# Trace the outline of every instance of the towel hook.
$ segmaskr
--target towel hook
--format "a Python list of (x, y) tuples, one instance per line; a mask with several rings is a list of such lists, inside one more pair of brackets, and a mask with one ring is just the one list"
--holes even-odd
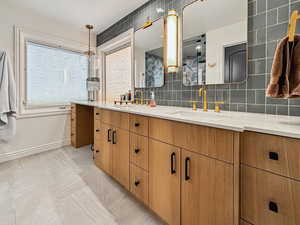
[(295, 38), (296, 27), (297, 25), (297, 20), (300, 19), (300, 13), (299, 15), (298, 10), (294, 10), (296, 11), (293, 11), (288, 28), (288, 32), (289, 42), (293, 42)]

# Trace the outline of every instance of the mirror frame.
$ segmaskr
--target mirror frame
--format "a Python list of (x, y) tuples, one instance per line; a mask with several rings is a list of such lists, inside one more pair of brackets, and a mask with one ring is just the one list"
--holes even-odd
[[(248, 15), (249, 17), (248, 9), (249, 7), (247, 2), (247, 11), (246, 9), (247, 15), (247, 42), (243, 44), (246, 44), (246, 50), (247, 48), (246, 55), (246, 60), (247, 58), (246, 67), (246, 78), (244, 81), (228, 83), (211, 84), (207, 84), (189, 85), (185, 85), (183, 81), (183, 75), (182, 78), (182, 82), (183, 86), (188, 87), (204, 86), (208, 86), (217, 85), (217, 86), (224, 85), (241, 85), (247, 82), (247, 81), (249, 77), (249, 64), (248, 66), (249, 58), (249, 44), (248, 25)], [(189, 6), (197, 2), (200, 2), (205, 3), (204, 0), (194, 0), (189, 3), (184, 5), (182, 8), (181, 13), (180, 26), (179, 30), (180, 29), (181, 40), (179, 41), (181, 46), (179, 49), (180, 49), (179, 57), (180, 67), (180, 72), (183, 73), (183, 46), (184, 40), (183, 36), (184, 28), (183, 24), (184, 22), (184, 10)]]
[[(157, 88), (161, 88), (165, 86), (165, 77), (166, 73), (165, 66), (165, 36), (164, 32), (165, 16), (161, 16), (161, 17), (154, 19), (156, 20), (151, 20), (152, 24), (151, 26), (153, 26), (155, 22), (156, 22), (162, 19), (163, 25), (162, 23), (162, 28), (164, 36), (163, 39), (162, 43), (163, 53), (163, 84), (160, 86), (153, 86), (137, 87), (135, 86), (136, 82), (135, 83), (136, 78), (136, 74), (135, 67), (133, 68), (134, 78), (134, 88), (137, 89), (144, 89)], [(134, 31), (133, 38), (133, 61), (135, 61), (135, 34), (136, 32), (144, 29), (142, 25), (141, 27), (140, 27)]]

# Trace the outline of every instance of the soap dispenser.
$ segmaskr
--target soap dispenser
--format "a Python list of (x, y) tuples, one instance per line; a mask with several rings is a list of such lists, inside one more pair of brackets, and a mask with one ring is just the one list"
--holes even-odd
[(155, 96), (154, 91), (151, 91), (151, 98), (149, 106), (152, 107), (156, 107)]

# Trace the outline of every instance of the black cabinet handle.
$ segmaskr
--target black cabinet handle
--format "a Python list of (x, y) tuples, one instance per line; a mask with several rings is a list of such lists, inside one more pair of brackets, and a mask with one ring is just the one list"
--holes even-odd
[(135, 127), (139, 127), (141, 125), (139, 123), (135, 123), (134, 125)]
[(274, 212), (277, 213), (278, 213), (279, 209), (278, 211), (278, 207), (277, 203), (276, 203), (272, 201), (270, 201), (269, 204), (269, 210)]
[(135, 149), (134, 151), (137, 155), (140, 151), (140, 149)]
[(101, 130), (97, 129), (96, 128), (96, 132), (99, 132)]
[(113, 130), (109, 129), (108, 128), (107, 137), (107, 141), (110, 142), (111, 142), (111, 131)]
[(135, 181), (134, 185), (137, 186), (140, 184), (140, 181), (136, 180), (138, 181)]
[(118, 143), (116, 141), (116, 131), (113, 131), (112, 138), (112, 143), (114, 144)]
[(276, 152), (269, 152), (269, 159), (277, 161), (279, 160), (279, 154)]
[(174, 151), (171, 155), (171, 174), (176, 174), (176, 154)]
[(189, 174), (190, 166), (190, 159), (188, 156), (185, 160), (185, 180), (187, 181), (191, 179)]
[(96, 149), (96, 153), (99, 153), (101, 151), (97, 150)]
[(101, 114), (97, 113), (96, 113), (97, 116)]

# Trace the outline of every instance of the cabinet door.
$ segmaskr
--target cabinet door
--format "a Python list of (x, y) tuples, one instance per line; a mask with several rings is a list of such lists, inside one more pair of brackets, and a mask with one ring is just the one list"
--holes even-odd
[(101, 168), (105, 172), (110, 175), (112, 174), (112, 143), (111, 145), (112, 139), (112, 133), (113, 131), (110, 126), (106, 124), (102, 124), (100, 131), (100, 137), (97, 141), (95, 145), (95, 150), (96, 154), (95, 155), (95, 161), (97, 166)]
[(180, 166), (180, 149), (176, 147), (163, 143), (150, 139), (149, 142), (149, 205), (151, 209), (155, 212), (166, 222), (170, 225), (180, 225), (180, 175), (181, 171)]
[(130, 181), (129, 172), (129, 154), (130, 156), (129, 147), (129, 132), (126, 130), (115, 128), (112, 134), (113, 152), (113, 177), (121, 184), (126, 188), (129, 190), (129, 179)]
[(229, 164), (194, 153), (188, 151), (182, 150), (182, 166), (181, 201), (182, 225), (232, 225), (234, 221), (233, 218), (233, 166)]

